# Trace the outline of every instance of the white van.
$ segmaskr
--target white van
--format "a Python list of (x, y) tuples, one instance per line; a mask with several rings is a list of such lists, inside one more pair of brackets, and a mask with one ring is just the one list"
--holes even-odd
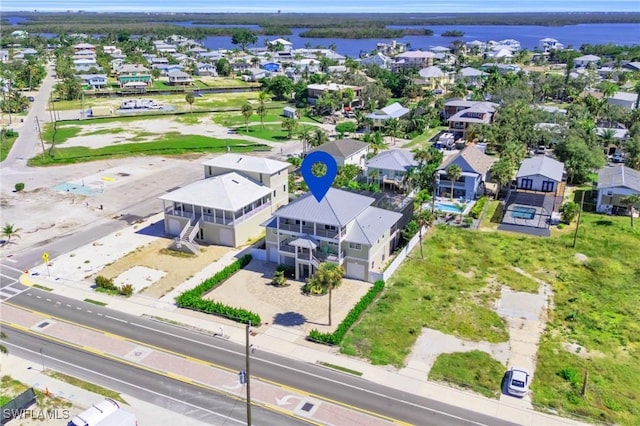
[(86, 410), (74, 417), (66, 426), (96, 426), (103, 420), (115, 412), (120, 408), (118, 403), (115, 400), (108, 398), (104, 400), (96, 403)]

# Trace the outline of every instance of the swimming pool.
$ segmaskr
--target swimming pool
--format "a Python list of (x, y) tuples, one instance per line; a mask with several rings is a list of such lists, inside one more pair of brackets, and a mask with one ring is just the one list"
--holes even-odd
[(536, 209), (535, 208), (520, 206), (514, 206), (510, 214), (511, 218), (520, 219), (530, 220), (534, 218), (536, 213)]
[(457, 208), (455, 205), (440, 203), (436, 202), (435, 205), (435, 209), (443, 212), (459, 214), (465, 210), (466, 206), (466, 203), (465, 205), (461, 205), (462, 209)]

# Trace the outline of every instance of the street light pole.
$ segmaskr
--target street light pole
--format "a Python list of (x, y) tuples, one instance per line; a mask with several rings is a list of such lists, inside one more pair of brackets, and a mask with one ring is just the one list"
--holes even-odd
[(252, 426), (251, 411), (250, 382), (250, 342), (249, 344), (251, 321), (246, 325), (246, 386), (246, 399), (247, 421), (247, 426)]

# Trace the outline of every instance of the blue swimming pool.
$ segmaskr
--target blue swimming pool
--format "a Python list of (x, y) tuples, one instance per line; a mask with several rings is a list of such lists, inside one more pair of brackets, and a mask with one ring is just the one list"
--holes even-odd
[(536, 213), (536, 209), (535, 208), (520, 206), (514, 206), (510, 214), (512, 218), (530, 220), (534, 218)]
[(435, 209), (443, 212), (459, 214), (465, 210), (466, 206), (467, 205), (462, 205), (462, 210), (461, 210), (457, 207), (454, 205), (436, 202), (435, 205)]

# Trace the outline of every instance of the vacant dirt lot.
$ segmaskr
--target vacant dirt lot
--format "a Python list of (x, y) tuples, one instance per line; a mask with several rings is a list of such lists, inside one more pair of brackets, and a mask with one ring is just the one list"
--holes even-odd
[(115, 279), (117, 276), (135, 266), (143, 266), (167, 272), (165, 276), (155, 283), (143, 290), (143, 294), (150, 297), (158, 298), (173, 289), (204, 268), (217, 260), (230, 250), (228, 247), (212, 246), (201, 247), (203, 251), (197, 256), (190, 256), (170, 251), (166, 249), (170, 241), (167, 239), (161, 238), (149, 244), (139, 248), (100, 270), (92, 279), (99, 275)]

